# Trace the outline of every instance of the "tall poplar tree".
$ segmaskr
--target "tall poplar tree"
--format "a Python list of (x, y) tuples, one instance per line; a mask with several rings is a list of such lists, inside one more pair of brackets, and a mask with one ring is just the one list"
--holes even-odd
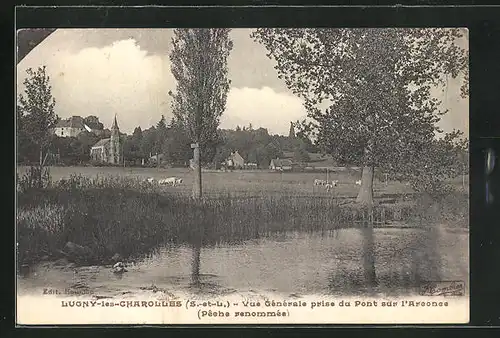
[[(199, 150), (203, 159), (203, 153), (215, 154), (213, 147), (218, 143), (218, 136), (217, 129), (219, 125), (221, 116), (225, 109), (230, 83), (228, 76), (227, 60), (233, 45), (229, 35), (230, 29), (223, 28), (219, 29), (175, 29), (172, 40), (173, 47), (170, 56), (172, 73), (177, 82), (176, 92), (170, 92), (172, 99), (172, 110), (177, 122), (183, 126), (192, 142), (199, 145)], [(198, 161), (195, 168), (196, 174), (195, 186), (193, 193), (195, 197), (201, 198), (202, 194), (201, 183), (201, 166)]]

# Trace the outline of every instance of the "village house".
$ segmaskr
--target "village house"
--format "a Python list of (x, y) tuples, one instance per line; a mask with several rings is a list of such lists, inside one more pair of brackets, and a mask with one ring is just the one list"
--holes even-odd
[(230, 156), (226, 159), (225, 164), (227, 167), (232, 168), (237, 168), (239, 169), (244, 168), (245, 164), (245, 160), (243, 158), (238, 152), (239, 151), (234, 151), (236, 152), (232, 152)]
[(122, 160), (122, 155), (120, 140), (120, 134), (116, 118), (116, 115), (111, 129), (111, 138), (102, 139), (95, 144), (91, 149), (91, 159), (96, 162), (106, 163), (113, 164), (120, 164)]
[(161, 165), (164, 161), (164, 154), (160, 153), (158, 154), (150, 154), (148, 162), (150, 163), (148, 164)]
[(80, 116), (73, 116), (67, 119), (59, 120), (54, 128), (54, 134), (60, 137), (76, 137), (82, 132), (86, 130), (90, 132), (91, 128), (84, 123), (84, 119)]
[(287, 159), (283, 159), (275, 158), (277, 159), (272, 159), (269, 166), (269, 169), (272, 170), (288, 171), (293, 169), (293, 164), (291, 160)]

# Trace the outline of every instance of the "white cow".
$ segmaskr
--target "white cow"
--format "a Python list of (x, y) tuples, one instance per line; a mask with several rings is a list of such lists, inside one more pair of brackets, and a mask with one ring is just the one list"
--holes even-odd
[(360, 186), (361, 184), (361, 180), (359, 180), (355, 182), (355, 184)]
[(327, 181), (318, 179), (315, 179), (314, 181), (314, 185), (326, 185), (327, 183)]
[(183, 180), (182, 178), (177, 178), (175, 182), (176, 186), (178, 184), (182, 184)]
[(170, 178), (161, 179), (157, 182), (161, 185), (170, 185), (175, 186), (177, 181), (177, 178), (175, 177), (168, 177)]
[(148, 177), (146, 181), (149, 183), (154, 183), (155, 181), (156, 180), (152, 177), (149, 178)]

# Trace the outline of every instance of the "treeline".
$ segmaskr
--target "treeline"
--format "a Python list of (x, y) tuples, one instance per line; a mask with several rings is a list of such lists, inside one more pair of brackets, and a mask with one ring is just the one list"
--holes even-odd
[(316, 152), (317, 150), (310, 140), (306, 138), (277, 135), (270, 135), (267, 129), (263, 128), (253, 129), (252, 124), (242, 128), (238, 127), (234, 130), (220, 130), (220, 133), (222, 141), (220, 145), (217, 149), (217, 153), (214, 162), (219, 163), (228, 157), (232, 151), (238, 151), (241, 156), (248, 162), (257, 164), (258, 167), (265, 168), (269, 166), (271, 159), (279, 157), (284, 157), (284, 152), (293, 152), (293, 159), (297, 162), (305, 162), (309, 161), (309, 152)]
[[(285, 152), (293, 152), (295, 161), (304, 162), (309, 160), (308, 153), (318, 151), (310, 140), (304, 137), (288, 137), (280, 135), (270, 135), (267, 129), (263, 128), (254, 129), (251, 124), (243, 127), (238, 126), (235, 130), (225, 129), (219, 129), (217, 139), (202, 150), (202, 165), (217, 167), (228, 158), (231, 152), (237, 151), (247, 162), (254, 163), (263, 168), (268, 168), (271, 158), (283, 157)], [(124, 152), (125, 158), (136, 164), (144, 158), (148, 159), (152, 156), (160, 154), (163, 162), (175, 166), (186, 166), (192, 157), (191, 141), (180, 123), (173, 118), (168, 125), (163, 115), (157, 125), (145, 130), (139, 127), (135, 128), (133, 134), (124, 138)]]
[[(316, 148), (308, 138), (303, 136), (294, 136), (270, 135), (267, 129), (263, 128), (254, 129), (250, 123), (248, 126), (238, 127), (234, 130), (228, 129), (219, 129), (217, 138), (213, 143), (206, 146), (202, 153), (202, 162), (203, 166), (217, 167), (228, 158), (232, 151), (237, 151), (248, 162), (257, 164), (258, 167), (267, 168), (272, 158), (284, 157), (284, 152), (293, 153), (293, 159), (298, 162), (308, 162), (310, 152), (317, 152)], [(161, 164), (184, 167), (188, 165), (193, 153), (191, 147), (192, 140), (188, 137), (183, 126), (173, 118), (168, 123), (163, 115), (156, 125), (144, 130), (137, 126), (131, 135), (121, 134), (121, 142), (123, 155), (127, 166), (142, 165), (154, 166), (158, 165), (157, 159), (159, 154)], [(83, 131), (77, 137), (62, 137), (52, 134), (49, 143), (49, 151), (46, 163), (50, 165), (82, 165), (91, 163), (90, 154), (91, 147), (100, 140), (110, 137), (110, 129), (104, 129), (102, 123), (94, 116), (88, 116), (83, 120), (94, 132)], [(30, 139), (28, 133), (18, 132), (17, 139), (17, 146), (18, 162), (26, 164), (39, 162), (37, 146)]]

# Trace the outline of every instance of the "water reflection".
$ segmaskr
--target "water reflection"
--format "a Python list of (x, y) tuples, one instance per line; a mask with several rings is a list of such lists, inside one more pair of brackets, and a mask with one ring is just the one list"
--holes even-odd
[(411, 253), (411, 268), (412, 284), (418, 285), (425, 281), (437, 281), (441, 279), (440, 264), (441, 266), (441, 256), (439, 252), (438, 243), (439, 242), (442, 230), (437, 226), (433, 226), (421, 232), (421, 235), (412, 242), (409, 248)]
[(377, 285), (377, 281), (375, 267), (375, 251), (374, 240), (373, 227), (368, 227), (360, 229), (362, 235), (363, 241), (363, 253), (362, 251), (363, 260), (364, 278), (365, 282), (368, 287), (373, 287)]
[(459, 261), (469, 254), (466, 250), (467, 238), (463, 235), (461, 239), (447, 233), (439, 226), (435, 226), (425, 229), (374, 229), (370, 227), (350, 231), (352, 245), (359, 243), (361, 247), (357, 255), (355, 249), (346, 249), (349, 240), (344, 231), (337, 244), (345, 248), (336, 247), (331, 250), (337, 253), (332, 260), (331, 272), (328, 278), (328, 284), (331, 293), (342, 293), (346, 292), (363, 293), (381, 292), (393, 294), (408, 292), (418, 292), (419, 285), (425, 281), (434, 281), (455, 279), (464, 280), (468, 279), (468, 270)]
[[(82, 268), (75, 274), (74, 268), (52, 266), (48, 268), (37, 267), (35, 273), (19, 280), (21, 289), (57, 285), (64, 289), (76, 281), (81, 281), (100, 294), (135, 291), (152, 285), (175, 293), (176, 289), (198, 292), (259, 291), (268, 291), (292, 294), (364, 294), (374, 292), (390, 294), (402, 294), (415, 291), (420, 282), (426, 280), (457, 280), (468, 281), (468, 234), (451, 233), (436, 228), (428, 230), (418, 229), (351, 229), (338, 230), (334, 232), (303, 233), (295, 232), (251, 240), (238, 244), (207, 245), (202, 236), (193, 236), (188, 247), (170, 247), (160, 250), (157, 255), (135, 264), (122, 276), (114, 276), (108, 267), (96, 267), (89, 274)], [(201, 264), (201, 252), (203, 248), (203, 268)]]

